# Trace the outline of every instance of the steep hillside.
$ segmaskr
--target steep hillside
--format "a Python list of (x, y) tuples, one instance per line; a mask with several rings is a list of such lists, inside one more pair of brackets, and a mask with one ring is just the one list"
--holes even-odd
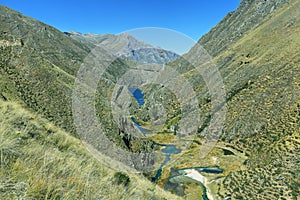
[[(4, 99), (17, 102), (25, 105), (33, 111), (37, 112), (43, 115), (58, 126), (75, 135), (75, 127), (73, 122), (72, 107), (72, 96), (75, 77), (80, 66), (84, 61), (85, 57), (89, 55), (91, 48), (69, 37), (63, 33), (49, 26), (23, 15), (3, 6), (0, 6), (0, 18), (1, 22), (0, 33), (0, 63), (1, 69), (0, 78), (0, 96)], [(107, 95), (114, 86), (113, 82), (118, 73), (123, 73), (130, 67), (122, 60), (116, 58), (111, 65), (111, 70), (106, 74), (110, 81), (99, 81), (99, 90), (101, 90), (96, 97), (97, 116), (101, 118), (105, 129), (109, 132), (108, 137), (118, 145), (126, 149), (130, 148), (126, 143), (136, 139), (132, 138), (125, 138), (119, 135), (119, 129), (115, 122), (111, 120), (109, 109), (110, 99)]]
[(271, 18), (277, 9), (284, 5), (288, 4), (292, 0), (279, 0), (275, 1), (255, 0), (243, 0), (237, 10), (230, 13), (214, 28), (207, 34), (202, 37), (199, 42), (209, 53), (210, 55), (215, 56), (227, 49), (230, 45), (238, 40), (253, 29), (258, 26), (265, 21)]
[(71, 104), (72, 84), (77, 71), (82, 61), (89, 51), (89, 48), (76, 41), (69, 38), (54, 28), (22, 15), (4, 6), (0, 6), (0, 18), (1, 22), (0, 35), (1, 60), (0, 61), (1, 70), (0, 77), (1, 75), (0, 83), (1, 93), (7, 100), (16, 101), (23, 103), (33, 110), (42, 113), (47, 118), (68, 131), (74, 133), (74, 128), (72, 122)]
[[(178, 159), (173, 161), (174, 154), (165, 157), (173, 162), (161, 168), (161, 174), (156, 181), (158, 185), (188, 199), (294, 199), (299, 198), (300, 173), (299, 169), (300, 155), (300, 25), (300, 0), (243, 0), (236, 12), (231, 13), (193, 47), (189, 53), (169, 64), (185, 79), (189, 81), (197, 95), (200, 111), (197, 137), (178, 137), (182, 143), (193, 141), (188, 149), (183, 149), (178, 155)], [(22, 15), (0, 5), (0, 119), (1, 127), (0, 144), (1, 152), (0, 175), (1, 179), (0, 192), (4, 199), (17, 198), (42, 198), (93, 199), (97, 198), (110, 199), (158, 199), (163, 198), (174, 199), (175, 197), (156, 188), (142, 177), (120, 173), (106, 168), (94, 160), (83, 147), (83, 143), (65, 132), (76, 135), (71, 106), (75, 76), (81, 64), (98, 42), (106, 41), (100, 37), (92, 35), (80, 36), (77, 40), (53, 28)], [(135, 62), (116, 59), (106, 70), (105, 78), (98, 83), (95, 105), (97, 118), (101, 120), (108, 135), (113, 142), (124, 149), (137, 152), (154, 148), (154, 142), (125, 135), (112, 119), (110, 99), (117, 80), (128, 70), (138, 66)], [(182, 118), (179, 101), (171, 90), (160, 84), (154, 85), (149, 84), (141, 88), (145, 97), (145, 106), (143, 107), (134, 102), (129, 106), (135, 118), (143, 125), (149, 124), (149, 117), (145, 114), (153, 102), (164, 106), (167, 119), (162, 131), (150, 138), (159, 143), (169, 143), (180, 134), (177, 122)], [(205, 48), (212, 57), (223, 79), (226, 103), (212, 111), (212, 97), (203, 78), (189, 61), (201, 58), (201, 45)], [(226, 118), (219, 141), (205, 158), (199, 156), (204, 147), (205, 136), (209, 131), (210, 122), (223, 105), (227, 108)], [(198, 169), (202, 183), (185, 178), (186, 168)], [(122, 50), (129, 43), (124, 42), (108, 43)], [(152, 180), (156, 172), (146, 174)], [(158, 99), (154, 99), (150, 94), (157, 94)], [(202, 171), (198, 168), (208, 168), (208, 172)], [(107, 36), (119, 41), (115, 36)], [(194, 111), (186, 107), (187, 112)], [(157, 65), (146, 65), (153, 68)], [(209, 173), (215, 170), (216, 174)]]
[[(0, 169), (0, 199), (15, 199), (19, 198), (32, 199), (141, 199), (147, 198), (160, 199), (177, 198), (172, 195), (163, 192), (140, 175), (129, 175), (112, 170), (99, 163), (84, 147), (84, 142), (80, 141), (76, 132), (72, 112), (72, 97), (75, 77), (79, 68), (91, 51), (90, 47), (71, 38), (54, 28), (23, 15), (4, 6), (0, 6), (0, 124), (0, 149), (1, 154)], [(115, 59), (108, 68), (104, 79), (99, 82), (95, 102), (96, 100), (97, 117), (102, 120), (103, 127), (111, 141), (119, 147), (131, 152), (133, 145), (136, 151), (141, 151), (150, 148), (150, 141), (122, 134), (115, 122), (111, 120), (109, 91), (114, 87), (114, 81), (120, 74), (125, 72), (129, 67), (122, 59)], [(123, 170), (127, 166), (118, 166)]]
[(69, 36), (87, 45), (92, 49), (97, 45), (102, 45), (106, 47), (111, 53), (118, 57), (142, 63), (163, 64), (174, 60), (180, 56), (172, 51), (169, 51), (159, 48), (138, 40), (132, 36), (126, 33), (116, 35), (110, 34), (99, 35), (95, 34), (82, 34), (74, 32), (64, 32)]
[[(299, 10), (300, 0), (284, 1), (264, 1), (260, 0), (250, 1), (242, 1), (239, 8), (224, 19), (209, 33), (199, 40), (198, 45), (203, 45), (207, 51), (211, 54), (222, 76), (226, 91), (227, 110), (226, 119), (221, 139), (217, 146), (234, 149), (241, 153), (248, 158), (235, 170), (236, 163), (226, 164), (222, 156), (217, 157), (214, 151), (205, 158), (206, 163), (196, 158), (191, 162), (191, 153), (202, 148), (195, 147), (178, 162), (177, 167), (188, 167), (210, 165), (212, 158), (216, 159), (214, 163), (225, 168), (226, 177), (222, 182), (218, 181), (219, 186), (211, 186), (220, 198), (243, 199), (297, 199), (299, 195), (299, 189), (300, 179), (299, 175), (300, 147), (300, 68), (300, 14)], [(210, 112), (210, 97), (206, 85), (193, 68), (182, 59), (170, 64), (193, 83), (199, 97), (200, 106)], [(197, 58), (197, 44), (185, 57), (191, 59)], [(208, 123), (203, 123), (200, 132), (200, 139), (207, 128)]]
[(1, 154), (0, 167), (0, 199), (109, 199), (113, 200), (118, 199), (180, 199), (174, 195), (167, 193), (157, 186), (154, 185), (138, 174), (127, 174), (118, 172), (106, 167), (99, 162), (86, 150), (81, 141), (73, 137), (40, 116), (29, 112), (18, 104), (0, 100), (0, 150)]

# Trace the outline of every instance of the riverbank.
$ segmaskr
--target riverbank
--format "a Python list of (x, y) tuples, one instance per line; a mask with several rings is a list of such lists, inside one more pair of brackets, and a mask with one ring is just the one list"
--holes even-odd
[(184, 170), (186, 174), (184, 175), (186, 176), (193, 179), (194, 180), (195, 180), (202, 183), (206, 189), (206, 195), (209, 200), (214, 200), (214, 198), (208, 186), (208, 182), (207, 178), (206, 178), (196, 170), (194, 169), (186, 169)]

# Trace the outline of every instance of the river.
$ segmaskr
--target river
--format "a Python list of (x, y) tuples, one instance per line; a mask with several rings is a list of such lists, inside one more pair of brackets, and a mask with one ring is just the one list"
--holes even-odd
[(154, 143), (159, 146), (164, 146), (164, 148), (160, 151), (165, 154), (166, 157), (163, 163), (162, 163), (155, 176), (152, 180), (152, 182), (156, 183), (157, 181), (160, 177), (161, 176), (163, 167), (169, 162), (171, 158), (171, 154), (177, 154), (181, 153), (181, 150), (176, 147), (175, 145), (164, 144)]
[[(205, 185), (206, 183), (206, 179), (201, 173), (201, 172), (208, 173), (219, 174), (223, 173), (223, 170), (215, 167), (196, 167), (192, 168), (188, 168), (180, 169), (175, 170), (177, 175), (178, 176), (172, 176), (172, 174), (170, 175), (169, 180), (169, 182), (172, 178), (175, 183), (174, 178), (183, 176), (188, 177), (192, 179), (198, 183), (202, 188), (203, 189), (202, 198), (205, 200), (210, 200), (212, 199), (212, 195), (207, 193), (209, 192), (208, 191)], [(154, 142), (155, 145), (163, 147), (160, 151), (165, 154), (165, 159), (152, 179), (152, 182), (156, 183), (162, 174), (163, 167), (166, 166), (171, 159), (171, 155), (177, 154), (181, 153), (181, 149), (177, 148), (176, 145), (170, 144), (164, 144), (156, 143)], [(140, 106), (143, 106), (145, 103), (144, 99), (144, 95), (140, 89), (136, 88), (130, 88), (129, 90), (132, 94)], [(151, 130), (144, 129), (140, 124), (132, 119), (135, 124), (140, 131), (144, 133), (149, 132), (151, 132)]]

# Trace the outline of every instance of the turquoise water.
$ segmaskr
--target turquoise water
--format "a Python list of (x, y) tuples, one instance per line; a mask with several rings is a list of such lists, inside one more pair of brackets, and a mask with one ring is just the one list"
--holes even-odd
[(155, 176), (152, 180), (153, 184), (154, 182), (155, 184), (160, 177), (162, 173), (162, 169), (170, 160), (170, 154), (166, 154), (166, 158), (163, 163), (162, 163)]
[(155, 176), (152, 180), (152, 182), (156, 183), (157, 181), (160, 177), (162, 173), (162, 169), (170, 160), (171, 154), (178, 154), (182, 151), (179, 149), (174, 145), (170, 145), (155, 143), (156, 145), (160, 146), (164, 146), (164, 148), (160, 151), (166, 154), (166, 158), (163, 163), (162, 163)]
[(166, 145), (166, 147), (161, 150), (163, 153), (170, 154), (178, 154), (182, 151), (179, 149), (174, 145)]
[[(162, 174), (162, 170), (164, 166), (168, 164), (168, 163), (171, 159), (171, 155), (174, 154), (178, 154), (182, 151), (179, 149), (174, 145), (163, 144), (155, 143), (157, 146), (161, 146), (165, 147), (160, 151), (165, 154), (166, 157), (164, 161), (159, 168), (156, 173), (152, 180), (153, 184), (154, 182), (155, 184)], [(144, 99), (144, 95), (140, 89), (136, 88), (129, 88), (129, 90), (132, 94), (133, 96), (136, 100), (139, 105), (142, 106), (145, 104)], [(218, 174), (223, 172), (223, 170), (212, 168), (203, 168), (198, 167), (192, 169), (197, 169), (202, 172), (210, 173), (214, 173)], [(151, 132), (151, 130), (149, 130), (142, 128), (140, 124), (132, 119), (132, 120), (140, 131), (143, 133)], [(203, 191), (202, 198), (205, 200), (209, 200), (207, 196), (207, 190), (205, 186), (201, 183), (199, 183), (203, 189)]]

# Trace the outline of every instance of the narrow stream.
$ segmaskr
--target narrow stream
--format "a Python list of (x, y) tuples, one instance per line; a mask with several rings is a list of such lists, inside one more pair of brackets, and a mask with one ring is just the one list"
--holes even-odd
[(153, 131), (144, 128), (137, 122), (132, 118), (131, 120), (132, 120), (137, 128), (143, 133), (149, 133)]
[[(165, 154), (165, 159), (156, 173), (152, 180), (153, 183), (156, 183), (162, 174), (163, 167), (166, 166), (171, 159), (171, 155), (173, 154), (173, 155), (181, 153), (181, 150), (174, 145), (170, 144), (165, 144), (155, 143), (154, 141), (155, 145), (163, 147), (161, 151), (161, 152)], [(176, 182), (173, 178), (186, 176), (186, 174), (185, 170), (197, 170), (200, 175), (203, 176), (200, 172), (208, 173), (219, 174), (223, 173), (223, 170), (216, 167), (193, 167), (195, 168), (190, 168), (178, 169), (176, 170), (172, 169), (171, 171), (175, 172), (175, 176), (171, 174), (168, 181), (169, 183), (171, 178), (172, 179), (174, 180), (171, 182)], [(132, 94), (140, 106), (142, 106), (145, 104), (144, 99), (144, 95), (140, 89), (136, 88), (130, 88), (129, 90)], [(209, 200), (207, 194), (207, 189), (202, 181), (195, 178), (188, 177), (195, 181), (201, 186), (203, 190), (202, 197), (205, 200)], [(144, 129), (140, 124), (132, 119), (132, 120), (142, 133), (151, 132), (151, 130)], [(177, 183), (180, 184), (180, 182)], [(175, 183), (170, 183), (173, 184)]]
[(164, 148), (160, 151), (166, 155), (166, 158), (163, 163), (162, 163), (155, 176), (152, 180), (152, 182), (156, 183), (157, 181), (160, 177), (161, 176), (163, 167), (169, 162), (171, 158), (171, 154), (177, 154), (181, 153), (181, 150), (176, 147), (175, 145), (171, 145), (155, 143), (156, 145), (160, 146), (164, 146)]
[(155, 176), (152, 180), (153, 183), (156, 183), (162, 174), (162, 169), (170, 160), (170, 154), (166, 154), (166, 158), (163, 163), (162, 163)]
[[(164, 161), (161, 165), (156, 174), (152, 180), (155, 184), (160, 177), (162, 173), (162, 168), (166, 165), (167, 165), (171, 158), (171, 154), (178, 154), (182, 151), (175, 146), (175, 145), (168, 144), (164, 144), (154, 143), (158, 146), (163, 146), (164, 148), (160, 151), (165, 154), (165, 158), (166, 157)], [(140, 89), (138, 88), (129, 88), (129, 90), (133, 96), (136, 100), (139, 105), (142, 106), (145, 104), (144, 99), (144, 95)], [(142, 127), (141, 126), (140, 124), (133, 119), (132, 120), (138, 129), (143, 133), (151, 132), (151, 130), (148, 130)]]
[[(173, 169), (171, 170), (171, 174), (166, 185), (167, 185), (166, 190), (173, 191), (173, 189), (179, 186), (179, 184), (189, 183), (192, 181), (188, 180), (183, 181), (180, 178), (188, 177), (188, 179), (191, 179), (196, 182), (201, 186), (203, 190), (202, 194), (202, 198), (205, 200), (209, 200), (207, 193), (207, 189), (204, 184), (204, 179), (205, 177), (200, 173), (202, 172), (206, 173), (219, 174), (223, 173), (223, 170), (217, 167), (195, 167), (191, 168)], [(188, 173), (192, 173), (193, 175), (193, 177), (189, 176), (187, 176)], [(190, 170), (194, 170), (194, 172), (188, 171)]]

